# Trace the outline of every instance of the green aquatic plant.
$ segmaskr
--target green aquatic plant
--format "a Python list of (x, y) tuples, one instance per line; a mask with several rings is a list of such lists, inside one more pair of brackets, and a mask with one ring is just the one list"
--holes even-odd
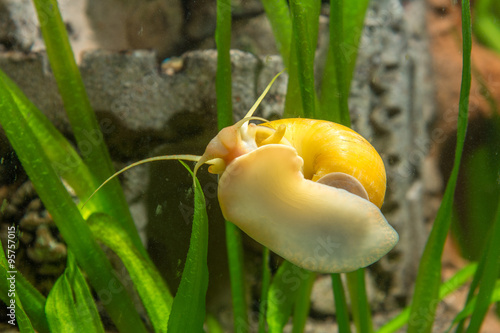
[[(106, 309), (117, 328), (122, 332), (144, 332), (148, 329), (141, 319), (132, 298), (116, 276), (99, 243), (104, 244), (121, 259), (146, 311), (152, 329), (156, 332), (201, 332), (205, 324), (210, 332), (222, 332), (219, 322), (205, 310), (205, 296), (208, 282), (207, 257), (208, 223), (203, 194), (194, 174), (194, 213), (189, 251), (179, 287), (174, 298), (140, 242), (117, 179), (108, 179), (114, 172), (103, 140), (96, 140), (95, 147), (81, 156), (7, 76), (0, 72), (0, 122), (25, 169), (67, 243), (69, 251), (67, 268), (46, 298), (28, 283), (21, 273), (17, 273), (15, 295), (17, 323), (22, 332), (81, 331), (83, 320), (87, 331), (103, 331), (102, 325), (97, 315), (95, 300), (89, 296), (91, 287), (105, 303)], [(285, 114), (289, 118), (298, 116), (329, 120), (350, 126), (347, 102), (361, 29), (368, 1), (348, 2), (331, 0), (330, 46), (320, 91), (338, 91), (333, 99), (323, 93), (318, 99), (314, 85), (313, 58), (318, 32), (319, 2), (291, 0), (289, 6), (285, 0), (262, 0), (271, 23), (289, 78)], [(444, 241), (449, 229), (454, 190), (467, 122), (468, 95), (470, 84), (470, 23), (469, 2), (465, 0), (462, 4), (464, 59), (457, 144), (454, 168), (421, 263), (412, 305), (381, 328), (379, 332), (393, 332), (409, 322), (409, 330), (415, 332), (430, 332), (438, 301), (461, 286), (474, 276), (467, 303), (452, 324), (457, 324), (459, 332), (465, 327), (464, 318), (472, 317), (466, 332), (478, 332), (488, 306), (499, 299), (500, 287), (497, 283), (500, 245), (500, 209), (496, 215), (488, 245), (479, 263), (469, 265), (444, 284), (440, 280), (440, 262)], [(85, 92), (55, 0), (35, 0), (38, 15), (43, 19), (42, 31), (53, 71), (81, 152), (87, 143), (87, 133), (103, 138)], [(280, 332), (292, 316), (293, 332), (303, 332), (308, 315), (311, 289), (317, 274), (286, 261), (272, 275), (269, 266), (269, 250), (264, 249), (263, 256), (262, 296), (259, 307), (259, 332)], [(218, 0), (217, 5), (217, 25), (216, 38), (218, 53), (216, 88), (219, 130), (232, 126), (230, 45), (231, 5), (229, 0)], [(374, 331), (364, 283), (364, 269), (347, 273), (348, 289), (352, 301), (350, 310), (347, 306), (339, 272), (331, 275), (340, 332), (350, 332), (350, 313), (358, 332)], [(235, 331), (250, 331), (243, 267), (244, 257), (239, 228), (226, 221), (226, 230)], [(5, 304), (11, 304), (9, 278), (11, 274), (8, 253), (0, 259), (0, 297)], [(75, 191), (83, 204), (75, 205), (59, 179), (64, 179)], [(338, 48), (354, 50), (349, 58), (339, 56)], [(182, 155), (167, 158), (200, 161), (200, 157)], [(86, 201), (107, 178), (107, 183), (90, 200)], [(298, 283), (290, 286), (290, 278)]]
[(499, 53), (500, 51), (500, 4), (494, 0), (479, 0), (474, 2), (473, 9), (474, 16), (473, 25), (473, 30), (474, 34), (480, 42)]

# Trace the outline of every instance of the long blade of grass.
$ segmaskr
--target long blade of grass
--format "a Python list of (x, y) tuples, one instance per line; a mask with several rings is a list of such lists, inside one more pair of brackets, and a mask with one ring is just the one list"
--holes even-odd
[(335, 274), (331, 274), (332, 286), (334, 297), (336, 313), (336, 317), (339, 330), (340, 333), (350, 333), (351, 331), (348, 311), (345, 294), (343, 286), (341, 279), (340, 274), (336, 273)]
[[(49, 327), (44, 313), (45, 297), (38, 292), (24, 277), (19, 271), (15, 271), (15, 273), (10, 273), (13, 269), (9, 269), (7, 264), (2, 261), (0, 264), (0, 298), (6, 305), (10, 305), (9, 291), (10, 287), (8, 283), (11, 279), (15, 279), (16, 290), (16, 307), (22, 304), (23, 311), (27, 316), (32, 324), (38, 332), (49, 332)], [(16, 318), (20, 321), (21, 317), (17, 318), (17, 311), (16, 313)]]
[(344, 19), (343, 11), (344, 1), (340, 0), (330, 0), (329, 38), (329, 45), (326, 62), (323, 74), (321, 88), (321, 117), (326, 120), (336, 121), (340, 120), (345, 125), (350, 127), (350, 118), (344, 119), (342, 110), (348, 109), (348, 99), (349, 89), (346, 75), (345, 58), (341, 51), (342, 44), (345, 43), (343, 23)]
[(68, 251), (67, 266), (64, 273), (59, 277), (48, 295), (45, 310), (51, 331), (54, 332), (105, 332), (93, 298), (85, 279), (77, 266), (71, 251)]
[(339, 51), (341, 52), (344, 58), (344, 62), (346, 65), (346, 71), (345, 71), (347, 87), (348, 91), (349, 91), (355, 69), (360, 39), (362, 34), (365, 15), (369, 4), (369, 0), (360, 0), (356, 1), (344, 1), (343, 6), (343, 42)]
[[(351, 123), (348, 105), (348, 98), (357, 55), (357, 49), (363, 26), (368, 0), (348, 2), (337, 0), (330, 0), (329, 48), (321, 85), (321, 102), (320, 117), (350, 127)], [(357, 326), (362, 332), (372, 329), (364, 281), (364, 269), (347, 274), (351, 299), (356, 299), (353, 303), (353, 316)], [(334, 291), (339, 327), (345, 333), (350, 330), (348, 313), (345, 303), (343, 287), (338, 274), (332, 274), (332, 284), (335, 289)], [(345, 53), (349, 50), (349, 54)]]
[[(478, 287), (482, 276), (484, 272), (485, 266), (486, 261), (481, 259), (477, 266), (473, 279), (469, 286), (468, 294), (464, 305), (465, 307), (473, 299), (476, 294), (477, 287)], [(461, 320), (458, 324), (455, 332), (460, 333), (464, 331), (465, 324), (465, 320)], [(489, 238), (486, 244), (487, 245), (489, 245)]]
[(297, 54), (294, 38), (292, 38), (292, 25), (288, 3), (284, 0), (263, 0), (262, 2), (267, 16), (270, 21), (273, 31), (273, 33), (285, 66), (289, 74), (285, 104), (283, 116), (286, 118), (293, 117), (302, 117), (304, 116), (300, 94), (299, 81), (298, 83)]
[(261, 295), (259, 307), (259, 316), (258, 333), (266, 333), (266, 316), (268, 301), (268, 294), (270, 285), (271, 275), (269, 266), (270, 252), (268, 248), (264, 247), (262, 256), (263, 260), (262, 267), (262, 274), (263, 272), (262, 280)]
[(349, 114), (342, 110), (348, 109), (348, 99), (350, 90), (350, 86), (354, 72), (357, 56), (359, 40), (363, 29), (364, 18), (369, 1), (367, 0), (345, 2), (340, 0), (330, 0), (330, 24), (329, 29), (330, 37), (328, 53), (322, 80), (321, 93), (321, 118), (338, 122), (350, 127), (350, 119), (345, 115)]
[(269, 329), (269, 333), (281, 333), (285, 325), (292, 314), (293, 307), (300, 291), (302, 285), (305, 284), (311, 275), (311, 272), (305, 270), (285, 260), (280, 266), (272, 281), (269, 291), (268, 302), (267, 321)]
[[(100, 184), (95, 178), (87, 166), (70, 143), (55, 127), (48, 119), (24, 94), (13, 81), (8, 78), (0, 69), (0, 78), (9, 89), (12, 97), (19, 107), (19, 110), (46, 154), (57, 173), (61, 177), (70, 185), (82, 202), (86, 200)], [(84, 211), (84, 215), (90, 214), (90, 212), (105, 211), (116, 216), (115, 212), (117, 207), (114, 203), (106, 199), (104, 192), (98, 193), (98, 199), (90, 202)]]
[[(15, 248), (8, 245), (15, 245), (15, 240), (8, 238), (7, 249), (11, 263), (8, 262), (4, 252), (2, 243), (0, 239), (0, 299), (5, 303), (7, 315), (6, 321), (12, 325), (18, 324), (20, 332), (34, 332), (32, 324), (41, 332), (49, 332), (48, 325), (43, 310), (45, 299), (38, 291), (31, 286), (15, 268), (15, 252), (9, 253), (9, 250)], [(29, 311), (25, 311), (21, 298), (24, 300), (30, 309)], [(27, 312), (34, 316), (30, 319)], [(30, 286), (26, 289), (24, 289), (26, 283)], [(20, 283), (21, 278), (24, 283)]]
[[(207, 251), (208, 247), (208, 220), (204, 195), (199, 181), (195, 179), (196, 185), (194, 189), (194, 209), (193, 224), (189, 248), (180, 284), (173, 302), (168, 325), (168, 332), (172, 333), (199, 332), (203, 332), (203, 325), (206, 315), (205, 300), (208, 283)], [(191, 172), (191, 171), (182, 161), (181, 163)]]
[(286, 0), (262, 0), (263, 7), (270, 22), (274, 37), (276, 41), (277, 47), (282, 57), (286, 69), (290, 65), (288, 64), (290, 55), (292, 28), (289, 8)]
[[(490, 171), (490, 181), (496, 177), (496, 172), (500, 169), (498, 161), (490, 158), (496, 153), (500, 127), (500, 116), (495, 115), (498, 110), (495, 102), (488, 93), (488, 90), (480, 74), (473, 70), (473, 74), (477, 77), (480, 84), (486, 92), (484, 96), (489, 102), (491, 108), (494, 112), (491, 119), (492, 129), (490, 133), (493, 139), (487, 142), (485, 147), (476, 151), (476, 153), (468, 160), (477, 160), (476, 164), (467, 166), (470, 173), (469, 177), (481, 179), (484, 175), (488, 176), (488, 171)], [(494, 235), (490, 228), (494, 228), (493, 224), (482, 233), (482, 235), (487, 234), (486, 238), (481, 238), (482, 246), (477, 245), (477, 253), (481, 253), (479, 265), (473, 280), (470, 285), (467, 298), (465, 304), (469, 307), (472, 300), (476, 294), (476, 290), (484, 275), (488, 261), (489, 252), (491, 248)], [(483, 219), (483, 224), (489, 225), (488, 216), (495, 222), (495, 211), (498, 210), (500, 198), (494, 190), (492, 194), (489, 190), (487, 200), (483, 200), (490, 209), (483, 212), (479, 212), (480, 206), (484, 209), (485, 203), (476, 198), (472, 198), (477, 205), (476, 210)], [(465, 318), (459, 319), (456, 331), (457, 333), (464, 332)], [(485, 180), (482, 188), (480, 184), (470, 183), (475, 187), (479, 186), (483, 191), (483, 187), (492, 185)], [(482, 168), (480, 177), (476, 175), (478, 168)], [(476, 215), (471, 215), (475, 221)], [(492, 209), (492, 204), (497, 206)], [(469, 183), (472, 181), (467, 179)], [(475, 191), (481, 190), (479, 188)], [(492, 200), (496, 203), (493, 204)]]
[[(4, 72), (0, 70), (0, 78), (9, 89), (13, 98), (17, 104), (23, 106), (19, 108), (25, 120), (28, 124), (61, 177), (72, 183), (72, 187), (79, 193), (83, 192), (90, 195), (93, 188), (88, 185), (95, 182), (93, 177), (87, 167), (83, 162), (77, 152), (64, 136), (60, 133), (44, 114), (30, 101), (18, 87)], [(71, 181), (73, 178), (80, 179), (80, 181)]]
[(316, 98), (314, 78), (314, 61), (318, 35), (320, 5), (320, 1), (298, 0), (291, 0), (290, 4), (292, 27), (292, 37), (295, 43), (295, 50), (297, 54), (297, 58), (298, 80), (300, 88), (303, 109), (305, 118), (316, 118), (317, 114), (316, 109)]
[[(480, 284), (482, 279), (485, 272), (487, 260), (486, 259), (488, 255), (491, 244), (491, 239), (493, 235), (491, 232), (488, 232), (486, 238), (484, 239), (483, 254), (478, 264), (477, 269), (474, 275), (474, 277), (469, 287), (468, 294), (464, 306), (470, 303), (477, 293), (476, 291)], [(459, 321), (455, 332), (458, 333), (464, 332), (465, 323), (465, 319)]]
[(350, 86), (354, 72), (357, 56), (358, 45), (362, 30), (366, 11), (369, 1), (367, 0), (346, 2), (339, 0), (330, 0), (330, 19), (329, 32), (330, 36), (329, 47), (325, 67), (323, 74), (321, 89), (321, 118), (338, 122), (350, 127), (350, 119), (344, 110), (348, 109), (348, 99), (350, 90)]
[[(350, 127), (351, 123), (348, 104), (349, 93), (356, 62), (359, 41), (363, 27), (365, 14), (368, 6), (369, 0), (347, 2), (338, 0), (331, 0), (330, 21), (330, 39), (327, 60), (322, 81), (321, 108), (321, 117)], [(355, 301), (351, 302), (354, 321), (360, 332), (369, 332), (373, 330), (370, 311), (366, 293), (364, 274), (364, 268), (348, 274), (347, 277), (350, 295)], [(343, 321), (348, 320), (346, 309), (340, 312), (343, 316)], [(350, 329), (347, 323), (343, 324), (346, 330)]]
[[(231, 27), (231, 0), (217, 0), (217, 24), (215, 37), (217, 46), (217, 55), (216, 90), (217, 104), (218, 124), (219, 130), (233, 124), (232, 109), (231, 62), (230, 57)], [(241, 238), (241, 231), (233, 224), (228, 221), (225, 222), (227, 252), (228, 254), (229, 269), (233, 307), (233, 314), (235, 331), (248, 329), (248, 325), (247, 304), (245, 294), (245, 287), (243, 269), (243, 248)]]
[[(473, 263), (466, 266), (460, 270), (452, 277), (449, 280), (442, 284), (439, 290), (439, 300), (441, 300), (464, 285), (473, 276), (479, 266), (475, 263)], [(401, 313), (392, 319), (379, 329), (376, 333), (392, 333), (397, 331), (405, 325), (408, 321), (410, 317), (410, 307), (406, 307)]]
[(474, 35), (478, 38), (479, 41), (497, 52), (500, 52), (500, 43), (498, 36), (500, 33), (500, 25), (498, 21), (498, 15), (500, 15), (499, 5), (493, 0), (482, 0), (474, 3), (473, 8), (474, 13), (473, 28)]
[(288, 62), (288, 80), (283, 117), (284, 118), (305, 117), (301, 96), (301, 91), (299, 82), (297, 50), (296, 42), (294, 38), (292, 38), (291, 42), (289, 59)]
[[(79, 148), (88, 167), (98, 182), (102, 182), (115, 172), (96, 118), (91, 106), (67, 36), (66, 28), (59, 11), (57, 0), (34, 0), (35, 5), (40, 25), (51, 67)], [(145, 253), (140, 239), (131, 216), (122, 190), (118, 180), (113, 180), (103, 191), (110, 202), (109, 206), (115, 206), (108, 212), (117, 218), (130, 236), (137, 247)]]
[(232, 96), (230, 46), (231, 42), (231, 0), (217, 0), (217, 21), (215, 37), (217, 49), (216, 93), (217, 101), (217, 110), (219, 130), (225, 127), (232, 125), (233, 121), (232, 114)]
[[(446, 332), (450, 332), (454, 326), (459, 322), (463, 321), (473, 314), (479, 295), (472, 298), (461, 311), (457, 315), (452, 322), (452, 323)], [(500, 301), (500, 282), (498, 279), (495, 284), (495, 287), (492, 292), (488, 300), (490, 304)]]
[(495, 284), (500, 272), (500, 201), (499, 203), (489, 242), (488, 250), (482, 259), (485, 263), (478, 294), (477, 299), (468, 328), (465, 332), (470, 333), (479, 332), (482, 323), (490, 305), (490, 297), (495, 287)]
[(464, 209), (460, 211), (460, 214), (454, 213), (452, 217), (452, 231), (459, 244), (462, 255), (470, 260), (480, 260), (484, 253), (486, 241), (484, 235), (490, 235), (492, 224), (494, 220), (497, 206), (500, 198), (500, 188), (496, 184), (500, 167), (500, 159), (490, 158), (500, 153), (500, 131), (499, 138), (495, 140), (494, 135), (488, 136), (488, 140), (484, 140), (486, 144), (474, 150), (462, 163), (461, 175), (464, 182), (464, 187), (468, 190), (463, 192), (464, 198), (464, 202), (454, 204), (456, 209), (460, 206), (464, 205)]
[[(0, 121), (10, 142), (45, 206), (47, 208), (69, 248), (75, 255), (79, 264), (88, 275), (92, 285), (99, 292), (109, 292), (109, 284), (117, 280), (112, 274), (112, 268), (104, 253), (94, 239), (88, 226), (52, 167), (49, 160), (19, 110), (22, 105), (17, 105), (5, 83), (0, 79)], [(106, 305), (106, 309), (117, 326), (125, 332), (144, 332), (145, 328), (138, 315), (129, 297), (123, 290), (114, 294)]]
[(20, 332), (23, 333), (34, 333), (36, 332), (33, 327), (29, 318), (24, 309), (24, 306), (20, 303), (19, 298), (20, 297), (16, 296), (16, 302), (18, 302), (19, 301), (16, 312), (16, 318), (18, 327)]
[[(471, 302), (474, 297), (475, 297), (477, 288), (479, 284), (484, 271), (485, 265), (485, 261), (481, 260), (478, 265), (474, 275), (474, 277), (472, 281), (469, 286), (468, 294), (464, 305), (465, 306)], [(465, 323), (465, 319), (462, 319), (458, 324), (455, 332), (460, 333), (464, 331)], [(490, 244), (488, 240), (487, 245)]]
[(241, 232), (238, 227), (229, 221), (225, 221), (226, 239), (227, 251), (228, 257), (231, 288), (233, 309), (233, 315), (235, 331), (247, 329), (248, 325), (247, 305), (245, 289), (244, 270), (244, 258), (242, 241), (241, 236)]
[(207, 313), (207, 317), (206, 321), (208, 330), (208, 333), (224, 333), (224, 330), (221, 325), (213, 315), (209, 313)]
[(310, 307), (310, 298), (312, 290), (313, 285), (316, 278), (317, 274), (313, 272), (308, 272), (308, 276), (301, 285), (298, 292), (294, 307), (292, 322), (293, 326), (292, 329), (292, 333), (303, 333), (309, 313)]
[(373, 331), (373, 327), (371, 319), (371, 313), (366, 293), (364, 269), (360, 269), (346, 274), (352, 309), (353, 318), (358, 332), (368, 333)]
[[(89, 101), (79, 70), (75, 61), (72, 49), (66, 32), (66, 28), (59, 11), (57, 0), (34, 0), (41, 29), (52, 70), (56, 79), (59, 90), (79, 147), (82, 151), (89, 142), (89, 135), (96, 135), (95, 131), (99, 129), (98, 123)], [(85, 154), (84, 159), (92, 170), (98, 177), (102, 181), (106, 179), (113, 169), (107, 150), (102, 140), (98, 140), (90, 150)]]
[(462, 5), (462, 26), (463, 48), (463, 63), (457, 132), (457, 141), (453, 168), (447, 184), (444, 196), (421, 259), (417, 277), (408, 330), (409, 333), (422, 332), (430, 332), (434, 320), (437, 304), (441, 274), (441, 259), (443, 248), (450, 225), (453, 200), (464, 143), (468, 117), (468, 109), (471, 80), (471, 33), (470, 4), (468, 0), (463, 0)]
[(163, 332), (167, 330), (167, 325), (172, 305), (173, 298), (163, 279), (149, 258), (144, 256), (134, 247), (128, 234), (122, 229), (117, 221), (112, 217), (106, 214), (98, 213), (91, 215), (87, 220), (92, 232), (97, 240), (101, 242), (117, 254), (124, 264), (149, 316), (153, 327), (158, 332)]

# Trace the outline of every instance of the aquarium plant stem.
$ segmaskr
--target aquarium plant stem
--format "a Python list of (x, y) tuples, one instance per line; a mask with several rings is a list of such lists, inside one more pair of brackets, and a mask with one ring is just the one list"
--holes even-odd
[[(217, 100), (218, 127), (220, 130), (233, 124), (232, 108), (231, 63), (230, 54), (231, 32), (231, 0), (217, 0), (217, 21), (215, 37), (217, 48), (216, 94)], [(247, 306), (245, 294), (245, 287), (243, 269), (243, 248), (241, 240), (241, 232), (235, 225), (228, 221), (225, 222), (226, 235), (226, 239), (233, 306), (234, 329), (237, 331), (248, 330)]]
[[(57, 0), (34, 0), (35, 5), (52, 71), (56, 80), (61, 97), (83, 159), (96, 179), (97, 183), (101, 183), (114, 173), (113, 165), (105, 144), (103, 135), (101, 131), (96, 117), (90, 104), (83, 81), (74, 57), (64, 23), (59, 10)], [(117, 179), (113, 180), (109, 186), (104, 190), (107, 195), (108, 200), (112, 202), (109, 206), (109, 214), (114, 216), (122, 225), (133, 241), (135, 245), (143, 255), (147, 255), (136, 229), (122, 190)]]
[(462, 27), (463, 57), (462, 78), (459, 105), (457, 131), (457, 141), (455, 153), (455, 158), (452, 171), (448, 181), (441, 205), (439, 209), (421, 259), (418, 271), (408, 328), (409, 333), (431, 332), (439, 297), (439, 288), (441, 277), (441, 258), (445, 241), (450, 227), (454, 196), (466, 133), (468, 118), (469, 97), (471, 82), (471, 21), (469, 0), (463, 0), (462, 5)]

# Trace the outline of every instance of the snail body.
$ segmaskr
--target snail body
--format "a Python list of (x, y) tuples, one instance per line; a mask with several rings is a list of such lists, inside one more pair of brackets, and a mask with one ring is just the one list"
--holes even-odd
[[(381, 158), (372, 146), (357, 133), (341, 125), (326, 121), (309, 119), (284, 119), (266, 123), (260, 126), (243, 122), (224, 129), (210, 143), (194, 170), (207, 160), (215, 163), (208, 171), (220, 174), (218, 197), (224, 217), (257, 241), (296, 265), (309, 270), (328, 273), (352, 271), (369, 265), (378, 260), (395, 246), (399, 236), (387, 222), (380, 210), (385, 193), (385, 170)], [(335, 186), (321, 180), (333, 176)], [(360, 193), (349, 188), (361, 188)]]

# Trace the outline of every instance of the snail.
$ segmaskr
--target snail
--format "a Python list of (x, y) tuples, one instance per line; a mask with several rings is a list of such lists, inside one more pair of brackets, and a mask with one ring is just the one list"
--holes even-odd
[[(194, 176), (203, 164), (211, 164), (209, 172), (219, 174), (218, 199), (224, 217), (257, 241), (293, 264), (308, 270), (327, 273), (349, 272), (372, 264), (390, 251), (398, 241), (398, 234), (387, 222), (380, 210), (384, 198), (386, 186), (386, 173), (381, 157), (368, 141), (354, 131), (342, 125), (322, 120), (297, 118), (270, 121), (252, 115), (270, 88), (276, 76), (244, 118), (235, 124), (223, 129), (209, 142), (203, 155), (175, 155), (154, 157), (137, 162), (117, 172), (110, 179), (136, 165), (158, 160), (181, 159), (195, 161)], [(248, 121), (259, 120), (264, 124), (256, 125)], [(96, 191), (107, 183), (108, 179)]]

